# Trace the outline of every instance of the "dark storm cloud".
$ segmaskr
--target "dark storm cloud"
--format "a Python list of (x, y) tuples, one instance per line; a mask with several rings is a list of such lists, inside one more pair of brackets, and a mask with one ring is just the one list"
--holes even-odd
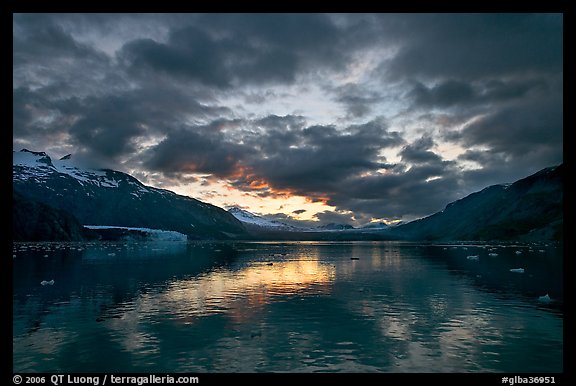
[(345, 213), (333, 211), (324, 211), (322, 212), (317, 212), (314, 216), (320, 223), (325, 224), (331, 224), (329, 223), (351, 225), (355, 223), (354, 215), (351, 213)]
[(384, 70), (391, 76), (413, 77), (474, 79), (480, 77), (495, 77), (512, 74), (535, 72), (562, 72), (563, 44), (563, 14), (411, 14), (401, 16), (392, 23), (385, 23), (393, 15), (385, 16), (383, 22), (386, 32), (403, 40), (398, 54)]
[(68, 31), (50, 14), (15, 14), (14, 19), (13, 52), (13, 59), (14, 65), (18, 65), (32, 61), (36, 62), (40, 60), (49, 61), (66, 57), (78, 60), (83, 60), (90, 57), (101, 59), (105, 59), (105, 55), (86, 44), (80, 42)]
[[(56, 149), (102, 157), (158, 183), (194, 180), (193, 172), (227, 180), (234, 186), (265, 197), (290, 192), (334, 205), (338, 210), (318, 215), (326, 222), (331, 215), (346, 216), (349, 209), (358, 221), (368, 221), (372, 217), (418, 217), (443, 208), (448, 202), (492, 183), (509, 182), (562, 160), (563, 124), (563, 16), (559, 14), (335, 14), (22, 14), (13, 16), (13, 120), (14, 146), (31, 146), (39, 150)], [(334, 107), (332, 121), (323, 121), (296, 110), (276, 112), (287, 95), (293, 98), (304, 88), (321, 90)], [(447, 141), (467, 149), (454, 162), (438, 151)], [(381, 152), (397, 149), (398, 163), (391, 165)], [(460, 162), (476, 164), (476, 170), (462, 169)], [(412, 131), (416, 125), (421, 130), (416, 140)]]
[[(68, 134), (72, 144), (76, 145), (77, 151), (83, 151), (102, 157), (114, 158), (133, 153), (138, 146), (138, 140), (153, 135), (161, 136), (172, 128), (178, 126), (185, 120), (200, 120), (229, 113), (229, 109), (223, 107), (203, 105), (175, 88), (167, 87), (157, 87), (153, 89), (145, 88), (111, 95), (93, 96), (82, 98), (72, 97), (64, 99), (54, 99), (49, 89), (32, 90), (25, 88), (16, 89), (14, 93), (13, 108), (16, 119), (14, 123), (14, 134), (21, 138), (36, 139), (41, 132), (47, 135)], [(215, 120), (213, 126), (224, 125), (223, 121)], [(49, 121), (39, 119), (40, 116), (54, 118)]]
[[(401, 145), (404, 141), (398, 132), (389, 131), (383, 120), (376, 120), (360, 125), (352, 125), (341, 131), (332, 126), (303, 126), (301, 116), (269, 116), (252, 121), (245, 121), (235, 129), (253, 133), (244, 135), (242, 145), (230, 139), (231, 134), (207, 129), (211, 125), (185, 128), (171, 131), (166, 139), (147, 151), (145, 166), (153, 170), (207, 173), (231, 180), (232, 185), (244, 190), (252, 190), (264, 197), (281, 192), (289, 192), (317, 199), (324, 199), (344, 188), (343, 181), (362, 173), (389, 167), (379, 155), (380, 149)], [(266, 127), (265, 131), (258, 131), (257, 127)]]
[(372, 111), (373, 105), (381, 100), (383, 98), (377, 93), (369, 90), (355, 83), (349, 83), (332, 91), (336, 94), (335, 100), (345, 106), (348, 116), (357, 118), (365, 116)]
[(42, 130), (37, 122), (43, 117), (50, 114), (53, 108), (51, 103), (40, 97), (29, 89), (24, 87), (20, 87), (13, 90), (13, 133), (16, 138), (26, 137), (30, 135), (37, 134), (38, 129)]
[(450, 161), (438, 161), (434, 163), (413, 166), (407, 169), (401, 166), (394, 168), (388, 173), (361, 177), (357, 175), (340, 182), (342, 188), (332, 195), (328, 203), (339, 208), (346, 208), (355, 213), (355, 217), (363, 222), (368, 222), (371, 217), (378, 218), (415, 218), (441, 210), (449, 202), (462, 197), (461, 181), (455, 163)]
[(446, 107), (458, 104), (465, 104), (474, 101), (477, 97), (475, 94), (475, 90), (468, 84), (464, 82), (454, 81), (446, 81), (438, 85), (430, 88), (418, 82), (410, 93), (410, 96), (413, 97), (416, 104), (426, 106), (433, 106)]
[(539, 92), (549, 87), (546, 81), (537, 79), (511, 80), (506, 81), (498, 80), (491, 80), (475, 85), (467, 82), (448, 79), (438, 84), (431, 87), (427, 87), (418, 81), (408, 95), (418, 107), (424, 108), (437, 107), (441, 108), (458, 107), (503, 102), (528, 96), (532, 93)]
[(217, 130), (213, 130), (213, 124), (204, 126), (186, 127), (169, 132), (167, 137), (148, 151), (145, 157), (144, 166), (150, 169), (164, 172), (193, 173), (207, 173), (222, 177), (229, 177), (235, 174), (241, 160), (247, 157), (252, 149), (242, 145), (227, 141), (223, 134)]
[(462, 141), (466, 146), (481, 145), (488, 145), (493, 153), (504, 153), (512, 157), (519, 157), (532, 152), (539, 152), (548, 147), (556, 149), (562, 145), (563, 135), (563, 117), (561, 100), (549, 100), (545, 102), (541, 100), (526, 103), (516, 104), (502, 109), (492, 114), (486, 116), (466, 126), (462, 132)]
[(419, 164), (434, 163), (441, 161), (441, 157), (432, 151), (430, 149), (435, 145), (431, 137), (423, 137), (418, 140), (406, 146), (401, 150), (399, 154), (404, 162)]
[(270, 115), (258, 119), (254, 121), (254, 126), (261, 127), (272, 130), (293, 131), (296, 129), (303, 128), (306, 123), (305, 117), (301, 116), (293, 115), (280, 116), (274, 115)]
[(262, 118), (256, 119), (251, 126), (250, 132), (245, 136), (245, 140), (262, 156), (273, 156), (285, 151), (287, 147), (301, 144), (301, 131), (306, 127), (306, 121), (303, 116), (289, 115), (285, 116), (269, 115)]
[(477, 191), (482, 189), (489, 185), (513, 182), (539, 170), (538, 168), (526, 169), (526, 164), (523, 162), (510, 162), (508, 155), (504, 153), (482, 150), (468, 150), (457, 158), (462, 161), (471, 161), (483, 167), (478, 169), (468, 170), (462, 173), (462, 178), (469, 182), (469, 187), (470, 191)]
[[(563, 104), (562, 92), (563, 76), (563, 16), (559, 14), (467, 14), (463, 15), (403, 15), (382, 27), (390, 37), (400, 42), (398, 54), (380, 67), (387, 79), (404, 81), (409, 91), (405, 95), (412, 111), (441, 111), (444, 117), (436, 123), (441, 134), (437, 139), (454, 142), (468, 149), (456, 161), (472, 161), (477, 168), (473, 170), (450, 170), (448, 178), (445, 172), (437, 174), (443, 177), (410, 188), (400, 189), (407, 194), (393, 199), (397, 202), (416, 194), (423, 185), (430, 193), (430, 198), (423, 201), (432, 205), (433, 200), (445, 194), (447, 198), (458, 198), (453, 192), (464, 195), (494, 183), (512, 182), (545, 167), (562, 162)], [(414, 142), (404, 147), (400, 154), (403, 162), (434, 164), (440, 156)], [(441, 189), (447, 182), (455, 182), (451, 192), (448, 184), (444, 193)], [(361, 201), (351, 208), (367, 204)], [(409, 175), (415, 169), (410, 169), (405, 175)], [(397, 188), (403, 185), (397, 181)], [(433, 186), (438, 190), (435, 196)]]
[[(14, 16), (13, 54), (14, 72), (14, 88), (13, 109), (15, 118), (13, 127), (15, 143), (31, 143), (44, 148), (65, 146), (77, 153), (81, 152), (112, 160), (130, 155), (138, 149), (139, 141), (154, 135), (161, 137), (164, 131), (177, 126), (184, 120), (201, 120), (219, 114), (227, 114), (230, 110), (217, 106), (209, 106), (197, 101), (193, 93), (183, 91), (169, 83), (149, 81), (137, 83), (116, 66), (114, 59), (86, 42), (82, 42), (71, 31), (91, 32), (94, 28), (110, 22), (104, 15), (57, 15), (22, 14)], [(66, 144), (59, 144), (60, 138), (67, 138)]]
[(397, 132), (389, 131), (385, 123), (380, 120), (376, 120), (360, 125), (351, 125), (345, 130), (338, 130), (332, 126), (312, 126), (297, 130), (290, 131), (282, 148), (276, 145), (274, 132), (267, 132), (270, 138), (261, 138), (258, 143), (262, 154), (266, 155), (266, 158), (258, 157), (250, 162), (250, 166), (261, 175), (266, 176), (266, 180), (274, 187), (282, 190), (286, 189), (302, 195), (320, 196), (332, 192), (339, 182), (352, 175), (381, 168), (383, 160), (379, 158), (379, 151), (384, 148), (397, 146), (403, 143), (403, 139)]
[(232, 42), (225, 42), (219, 47), (211, 41), (210, 37), (194, 28), (187, 28), (186, 31), (179, 31), (189, 40), (184, 42), (173, 42), (166, 44), (157, 42), (151, 39), (142, 39), (129, 42), (122, 48), (121, 59), (129, 66), (132, 71), (143, 72), (142, 76), (154, 76), (154, 72), (170, 75), (180, 78), (188, 78), (209, 86), (226, 87), (231, 86), (232, 75), (226, 66), (227, 59), (226, 55), (230, 55), (230, 60), (240, 60), (240, 58), (227, 53), (229, 49), (240, 51), (240, 47), (233, 47)]
[(319, 14), (289, 13), (275, 13), (273, 14), (217, 14), (203, 15), (199, 20), (199, 24), (214, 33), (233, 35), (251, 45), (255, 45), (265, 53), (270, 49), (280, 49), (286, 52), (297, 61), (299, 69), (306, 70), (313, 66), (322, 70), (328, 69), (343, 69), (356, 52), (373, 44), (377, 39), (371, 24), (366, 22), (364, 17), (350, 18), (347, 23), (336, 23), (334, 15)]
[(294, 83), (297, 75), (319, 68), (343, 69), (354, 50), (364, 45), (360, 39), (355, 39), (357, 28), (338, 28), (327, 15), (315, 14), (220, 14), (200, 17), (195, 21), (199, 24), (171, 29), (167, 42), (159, 42), (149, 38), (130, 41), (122, 49), (120, 57), (130, 71), (146, 76), (152, 76), (156, 73), (189, 80), (224, 89), (245, 84), (279, 83), (286, 84)]
[(61, 58), (69, 57), (82, 60), (89, 56), (98, 56), (91, 48), (79, 43), (59, 26), (55, 25), (49, 25), (33, 30), (23, 36), (13, 36), (13, 64), (17, 66), (21, 64), (28, 63), (32, 61), (36, 61), (40, 58), (51, 61)]

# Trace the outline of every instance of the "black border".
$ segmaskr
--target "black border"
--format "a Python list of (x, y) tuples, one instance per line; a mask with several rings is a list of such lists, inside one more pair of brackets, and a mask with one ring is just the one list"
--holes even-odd
[[(209, 373), (185, 374), (199, 377), (201, 384), (234, 384), (247, 382), (268, 385), (279, 379), (283, 382), (313, 382), (317, 385), (331, 385), (342, 382), (352, 383), (357, 382), (429, 383), (438, 384), (449, 382), (471, 385), (502, 384), (502, 376), (554, 376), (556, 384), (563, 384), (574, 375), (573, 337), (574, 311), (568, 306), (573, 304), (574, 295), (565, 288), (564, 333), (564, 372), (547, 374), (467, 373), (450, 374), (446, 373), (393, 373), (359, 374), (342, 373), (334, 374), (291, 373), (269, 374), (219, 374)], [(549, 12), (564, 13), (564, 67), (568, 69), (564, 74), (564, 104), (569, 108), (564, 116), (564, 150), (564, 163), (569, 176), (576, 176), (573, 165), (574, 157), (571, 146), (576, 144), (574, 137), (575, 124), (571, 107), (576, 105), (574, 98), (575, 79), (572, 52), (575, 47), (573, 19), (576, 2), (569, 0), (551, 0), (534, 2), (498, 1), (491, 0), (476, 3), (429, 1), (419, 5), (412, 2), (368, 2), (353, 4), (356, 12)], [(350, 12), (349, 4), (337, 2), (327, 3), (282, 4), (283, 9), (279, 10), (274, 3), (261, 4), (206, 2), (140, 2), (135, 4), (115, 2), (71, 3), (52, 1), (26, 1), (4, 0), (1, 5), (3, 36), (6, 46), (12, 47), (12, 29), (12, 14), (20, 12), (38, 12), (42, 13), (63, 12), (154, 12), (295, 12)], [(12, 259), (7, 258), (12, 254), (12, 232), (3, 227), (4, 263), (9, 266), (2, 269), (4, 277), (2, 281), (4, 298), (9, 295), (12, 301)], [(565, 287), (573, 285), (570, 279), (574, 269), (573, 249), (566, 243), (564, 253), (564, 279)], [(572, 200), (568, 198), (565, 202), (565, 237), (575, 229), (574, 210)], [(0, 153), (7, 159), (2, 159), (5, 169), (6, 187), (12, 187), (12, 173), (9, 167), (10, 148)], [(5, 68), (2, 87), (6, 94), (5, 101), (13, 99), (8, 97), (10, 71)], [(574, 197), (574, 184), (567, 183), (564, 187), (564, 195), (570, 198)], [(2, 349), (8, 351), (12, 346), (12, 338), (7, 334), (2, 340)], [(13, 360), (10, 354), (10, 361), (0, 368), (12, 377)], [(3, 143), (11, 144), (11, 130), (5, 127), (3, 131), (7, 138)], [(11, 196), (5, 196), (3, 201), (11, 206)], [(47, 377), (45, 384), (49, 384), (50, 373), (36, 374)], [(148, 374), (133, 374), (128, 373), (119, 375), (145, 376)], [(14, 384), (11, 378), (6, 377), (7, 384)], [(184, 375), (176, 373), (164, 373), (173, 376)], [(6, 207), (6, 213), (11, 213), (11, 209)], [(7, 216), (6, 221), (11, 221), (11, 216)], [(89, 376), (103, 374), (83, 374)], [(13, 311), (10, 306), (10, 318)], [(14, 328), (11, 322), (10, 331)]]

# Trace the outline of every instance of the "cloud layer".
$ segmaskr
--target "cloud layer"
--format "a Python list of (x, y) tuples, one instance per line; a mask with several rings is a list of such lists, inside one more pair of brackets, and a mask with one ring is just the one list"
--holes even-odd
[[(447, 203), (490, 184), (512, 181), (563, 160), (563, 18), (561, 14), (198, 14), (85, 14), (14, 14), (13, 19), (13, 147), (28, 147), (60, 154), (80, 153), (140, 176), (155, 175), (157, 181), (175, 184), (199, 180), (213, 186), (216, 197), (226, 187), (265, 198), (297, 195), (335, 207), (335, 211), (318, 212), (315, 218), (323, 222), (366, 222), (373, 218), (410, 219), (441, 210)], [(298, 216), (307, 210), (303, 209), (285, 215)]]

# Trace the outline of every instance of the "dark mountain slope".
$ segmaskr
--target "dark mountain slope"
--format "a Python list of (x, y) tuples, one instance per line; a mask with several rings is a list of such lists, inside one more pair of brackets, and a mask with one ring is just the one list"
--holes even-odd
[(66, 211), (53, 208), (45, 204), (24, 198), (23, 196), (13, 191), (12, 229), (13, 233), (13, 241), (83, 241), (95, 238), (98, 236), (88, 229), (84, 228), (76, 219), (76, 218)]
[(537, 240), (546, 239), (559, 240), (563, 239), (563, 185), (564, 165), (547, 168), (512, 184), (491, 186), (450, 204), (442, 211), (428, 217), (405, 224), (391, 230), (390, 234), (399, 238), (410, 239), (441, 240), (509, 240), (514, 239)]
[(56, 208), (65, 210), (75, 216), (80, 223), (87, 225), (107, 225), (171, 230), (183, 233), (192, 239), (216, 238), (221, 239), (240, 237), (245, 234), (245, 229), (236, 218), (221, 208), (166, 190), (145, 186), (136, 179), (125, 173), (108, 169), (93, 169), (74, 163), (74, 157), (67, 156), (55, 162), (46, 153), (23, 150), (13, 153), (13, 188), (24, 197), (42, 202)]

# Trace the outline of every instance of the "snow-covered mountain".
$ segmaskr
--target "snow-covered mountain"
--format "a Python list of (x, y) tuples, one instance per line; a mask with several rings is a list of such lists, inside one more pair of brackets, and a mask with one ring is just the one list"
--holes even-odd
[(302, 222), (302, 225), (291, 225), (272, 219), (265, 215), (257, 215), (239, 207), (235, 206), (228, 209), (228, 212), (253, 230), (273, 230), (291, 232), (320, 233), (327, 232), (331, 233), (340, 232), (356, 232), (360, 233), (365, 232), (377, 232), (389, 229), (391, 227), (384, 223), (371, 223), (362, 227), (356, 228), (349, 224), (331, 223), (315, 226), (311, 226), (309, 222)]
[(238, 207), (232, 207), (227, 210), (231, 214), (237, 219), (243, 223), (258, 227), (279, 230), (294, 231), (299, 230), (303, 230), (293, 226), (274, 220), (261, 216), (255, 214), (245, 210)]
[(133, 177), (125, 173), (108, 169), (97, 169), (86, 166), (69, 155), (54, 161), (45, 152), (34, 152), (25, 149), (19, 152), (13, 152), (13, 189), (26, 198), (44, 203), (58, 209), (62, 209), (72, 214), (83, 224), (146, 228), (176, 231), (185, 234), (190, 238), (234, 238), (245, 234), (245, 230), (241, 222), (221, 208), (166, 190), (146, 186)]
[(13, 179), (16, 182), (33, 180), (38, 183), (44, 183), (48, 181), (57, 173), (69, 176), (77, 180), (81, 185), (90, 184), (100, 187), (113, 188), (118, 187), (118, 180), (114, 179), (113, 173), (109, 174), (106, 170), (85, 168), (73, 161), (71, 154), (65, 156), (58, 160), (53, 160), (44, 152), (35, 152), (24, 149), (19, 152), (13, 152), (13, 166), (14, 170)]

